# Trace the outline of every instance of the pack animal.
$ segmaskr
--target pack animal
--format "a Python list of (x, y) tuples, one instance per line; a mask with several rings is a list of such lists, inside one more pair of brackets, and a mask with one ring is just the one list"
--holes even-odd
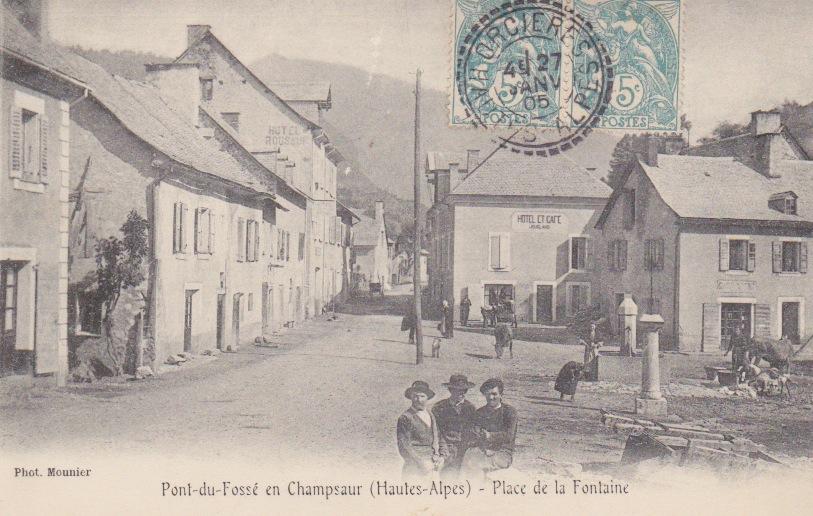
[(770, 368), (762, 371), (758, 366), (751, 365), (748, 372), (753, 378), (747, 383), (756, 390), (759, 395), (772, 395), (777, 394), (781, 396), (786, 392), (789, 400), (791, 399), (790, 384), (792, 383), (787, 374), (783, 374), (776, 368)]
[(794, 351), (790, 340), (786, 338), (779, 340), (764, 340), (752, 339), (749, 354), (752, 360), (753, 364), (758, 366), (761, 360), (767, 361), (771, 367), (779, 370), (780, 372), (787, 373), (789, 369), (789, 365)]

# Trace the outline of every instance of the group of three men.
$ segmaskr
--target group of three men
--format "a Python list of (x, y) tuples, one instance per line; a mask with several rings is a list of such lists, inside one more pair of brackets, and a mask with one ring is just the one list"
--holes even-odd
[(413, 403), (397, 420), (397, 440), (399, 452), (404, 459), (403, 476), (407, 478), (431, 477), (436, 471), (444, 478), (455, 478), (462, 472), (466, 478), (482, 478), (485, 473), (510, 467), (512, 461), (517, 429), (517, 412), (513, 407), (502, 402), (504, 384), (500, 379), (492, 378), (483, 383), (480, 389), (486, 400), (486, 404), (478, 410), (465, 398), (467, 391), (475, 385), (467, 380), (465, 375), (455, 373), (445, 385), (451, 395), (428, 409), (426, 403), (436, 395), (425, 381), (415, 381), (405, 392), (405, 396)]

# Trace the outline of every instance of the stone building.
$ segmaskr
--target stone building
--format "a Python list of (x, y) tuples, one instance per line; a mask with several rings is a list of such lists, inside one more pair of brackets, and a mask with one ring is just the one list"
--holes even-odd
[(368, 288), (370, 283), (378, 284), (383, 288), (389, 288), (390, 284), (391, 240), (387, 234), (383, 201), (376, 201), (374, 218), (363, 216), (354, 228), (352, 245), (353, 263), (353, 284), (355, 290), (364, 290)]
[(611, 317), (624, 293), (631, 294), (643, 313), (660, 313), (666, 322), (661, 337), (666, 346), (687, 351), (720, 351), (736, 325), (744, 325), (747, 334), (761, 338), (787, 336), (796, 341), (813, 330), (813, 303), (806, 301), (813, 289), (813, 280), (808, 272), (808, 246), (813, 234), (813, 163), (798, 143), (781, 124), (778, 112), (754, 112), (748, 133), (687, 150), (687, 155), (659, 155), (653, 144), (615, 192), (598, 220), (592, 236), (597, 241), (597, 297)]
[(286, 183), (306, 197), (306, 223), (303, 240), (297, 243), (303, 247), (306, 274), (303, 279), (301, 305), (294, 308), (307, 316), (321, 312), (325, 306), (346, 293), (345, 250), (338, 241), (342, 225), (353, 221), (336, 202), (337, 173), (345, 160), (320, 125), (322, 113), (331, 107), (330, 85), (279, 85), (280, 93), (259, 78), (232, 53), (212, 32), (209, 25), (189, 25), (187, 29), (187, 48), (175, 61), (175, 65), (196, 64), (200, 70), (199, 83), (203, 108), (209, 113), (218, 114), (234, 128), (241, 145), (256, 155), (263, 162), (282, 159), (285, 163), (280, 172)]
[(587, 232), (594, 224), (611, 193), (610, 187), (565, 157), (536, 158), (501, 150), (481, 164), (477, 150), (469, 150), (466, 154), (429, 152), (427, 156), (426, 172), (434, 188), (433, 203), (427, 214), (429, 294), (437, 305), (444, 298), (455, 304), (455, 317), (459, 317), (458, 304), (464, 294), (471, 299), (471, 318), (479, 319), (481, 307), (505, 306), (514, 311), (519, 321), (549, 324), (562, 321), (591, 302), (590, 270), (593, 266), (593, 244)]
[(235, 143), (230, 132), (195, 101), (200, 94), (197, 66), (148, 66), (148, 84), (123, 79), (78, 56), (70, 54), (66, 57), (82, 79), (93, 86), (91, 95), (71, 111), (71, 168), (74, 172), (71, 199), (71, 321), (77, 340), (98, 337), (103, 314), (95, 282), (95, 243), (112, 236), (122, 238), (119, 229), (132, 210), (149, 222), (149, 256), (143, 284), (122, 294), (113, 317), (118, 333), (114, 336), (138, 364), (164, 360), (170, 354), (208, 349), (234, 349), (261, 334), (265, 326), (290, 320), (291, 314), (269, 310), (268, 283), (274, 275), (271, 264), (286, 270), (285, 278), (302, 275), (301, 259), (291, 249), (287, 234), (304, 227), (305, 201), (250, 153)]
[(70, 66), (45, 40), (47, 30), (41, 23), (47, 19), (40, 2), (8, 2), (4, 0), (0, 12), (3, 21), (0, 42), (0, 60), (2, 67), (0, 78), (0, 123), (3, 127), (0, 150), (5, 165), (0, 176), (0, 375), (17, 373), (55, 376), (57, 384), (65, 384), (68, 368), (67, 322), (68, 260), (69, 167), (71, 131), (69, 117), (72, 103), (80, 102), (87, 90)]

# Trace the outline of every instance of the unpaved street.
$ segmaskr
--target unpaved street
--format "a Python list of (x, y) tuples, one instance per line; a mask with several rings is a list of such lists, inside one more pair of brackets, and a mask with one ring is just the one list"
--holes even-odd
[[(633, 404), (632, 390), (596, 389), (585, 383), (574, 404), (560, 401), (550, 385), (559, 367), (568, 360), (581, 360), (581, 347), (521, 341), (515, 342), (513, 359), (494, 360), (491, 336), (474, 331), (456, 331), (453, 342), (444, 342), (440, 359), (426, 358), (423, 367), (415, 366), (414, 349), (399, 330), (400, 316), (387, 314), (398, 311), (405, 300), (390, 296), (382, 300), (366, 300), (347, 306), (334, 322), (323, 318), (309, 322), (279, 338), (280, 348), (245, 346), (237, 353), (224, 354), (214, 359), (199, 356), (178, 371), (140, 382), (101, 382), (91, 385), (74, 385), (63, 391), (37, 387), (25, 396), (9, 382), (3, 383), (2, 451), (19, 453), (72, 451), (100, 454), (152, 454), (219, 458), (242, 457), (278, 465), (307, 459), (313, 467), (347, 464), (371, 465), (384, 473), (398, 473), (401, 462), (395, 447), (395, 420), (408, 405), (402, 391), (415, 379), (425, 379), (437, 392), (436, 402), (447, 394), (441, 386), (453, 372), (462, 372), (478, 383), (495, 375), (506, 380), (506, 401), (517, 408), (520, 416), (516, 468), (533, 471), (540, 457), (559, 461), (598, 465), (619, 461), (626, 436), (613, 434), (601, 425), (599, 408), (628, 412)], [(704, 419), (719, 422), (779, 452), (807, 456), (813, 448), (808, 431), (811, 419), (810, 386), (803, 377), (796, 403), (768, 400), (694, 398), (689, 395), (670, 397), (670, 411), (691, 420)], [(703, 378), (703, 363), (719, 361), (720, 357), (681, 357), (676, 372), (684, 377)], [(468, 397), (478, 406), (482, 404), (481, 394), (473, 388)], [(433, 324), (427, 320), (424, 326), (427, 336), (438, 334)], [(425, 353), (429, 355), (431, 338), (426, 339)]]

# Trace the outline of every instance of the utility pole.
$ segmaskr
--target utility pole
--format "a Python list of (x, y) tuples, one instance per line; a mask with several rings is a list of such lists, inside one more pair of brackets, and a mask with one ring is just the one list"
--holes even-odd
[(421, 234), (422, 230), (421, 217), (421, 184), (420, 161), (420, 87), (421, 71), (419, 67), (416, 72), (415, 103), (414, 136), (414, 229), (413, 282), (413, 296), (415, 320), (416, 366), (423, 363), (422, 319), (421, 310), (421, 274), (420, 270), (421, 254)]

